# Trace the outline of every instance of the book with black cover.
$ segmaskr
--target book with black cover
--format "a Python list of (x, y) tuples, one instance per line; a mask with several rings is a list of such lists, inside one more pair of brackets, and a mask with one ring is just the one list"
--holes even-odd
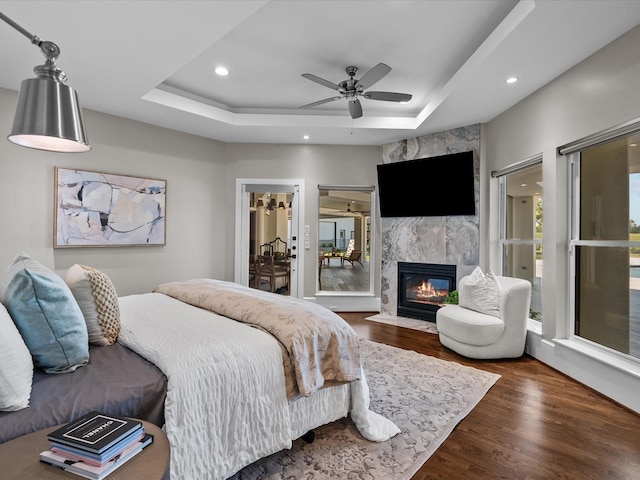
[(120, 454), (131, 445), (141, 440), (145, 435), (144, 429), (138, 429), (100, 454), (93, 453), (66, 445), (55, 442), (51, 442), (51, 451), (75, 460), (82, 460), (89, 464), (101, 466)]
[(149, 434), (145, 434), (144, 438), (128, 447), (117, 457), (101, 466), (90, 465), (82, 461), (71, 460), (67, 458), (49, 450), (40, 453), (40, 461), (48, 464), (52, 466), (80, 476), (86, 478), (94, 480), (101, 480), (105, 478), (132, 458), (153, 442), (153, 435)]
[(50, 433), (47, 438), (51, 441), (67, 445), (94, 453), (100, 454), (118, 442), (129, 436), (134, 432), (142, 428), (142, 422), (135, 420), (115, 417), (93, 411)]

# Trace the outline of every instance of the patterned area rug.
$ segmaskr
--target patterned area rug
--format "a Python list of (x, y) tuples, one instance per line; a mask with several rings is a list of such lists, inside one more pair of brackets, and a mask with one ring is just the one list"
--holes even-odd
[(436, 323), (434, 322), (390, 315), (381, 313), (365, 318), (367, 320), (408, 328), (434, 334), (438, 334)]
[(343, 419), (315, 429), (315, 441), (309, 444), (300, 439), (296, 440), (290, 450), (285, 450), (258, 461), (230, 477), (234, 480), (330, 480), (408, 480), (436, 450), (465, 416), (473, 409), (498, 379), (499, 375), (405, 350), (366, 340), (361, 340), (363, 360), (370, 390), (371, 409), (394, 421), (401, 430), (399, 434), (386, 442), (378, 443), (368, 441), (362, 438), (350, 419)]

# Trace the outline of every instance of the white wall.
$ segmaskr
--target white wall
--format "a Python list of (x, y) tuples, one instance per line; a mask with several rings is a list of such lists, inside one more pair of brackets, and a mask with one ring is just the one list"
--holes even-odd
[(555, 340), (567, 337), (568, 327), (568, 205), (567, 160), (556, 153), (558, 147), (592, 134), (640, 117), (640, 57), (637, 52), (640, 44), (640, 26), (638, 26), (487, 124), (483, 132), (485, 172), (483, 189), (490, 192), (491, 198), (481, 203), (482, 217), (485, 226), (490, 225), (490, 241), (483, 242), (482, 249), (489, 257), (493, 268), (498, 269), (496, 205), (497, 186), (494, 179), (490, 181), (489, 172), (543, 153), (544, 213), (544, 238), (543, 315), (542, 336), (530, 335), (528, 343), (529, 352), (558, 369), (635, 410), (640, 412), (640, 397), (633, 393), (640, 391), (640, 365), (636, 362), (624, 362), (591, 352), (579, 351), (569, 342)]
[[(318, 185), (377, 185), (376, 165), (381, 162), (381, 147), (357, 146), (301, 145), (247, 144), (228, 144), (226, 150), (227, 165), (225, 185), (226, 195), (234, 199), (235, 178), (296, 178), (305, 179), (304, 222), (310, 226), (311, 244), (309, 250), (304, 250), (304, 297), (311, 298), (315, 296), (318, 241), (318, 214), (319, 202)], [(233, 253), (235, 240), (232, 235), (227, 236), (227, 250), (230, 254), (226, 263), (226, 273), (229, 278), (233, 278)], [(234, 210), (230, 207), (227, 217), (227, 229), (233, 233)], [(379, 273), (376, 269), (376, 289), (375, 296), (379, 297)], [(377, 242), (376, 257), (379, 258), (379, 242)]]
[[(92, 152), (80, 154), (66, 154), (45, 152), (16, 146), (2, 138), (0, 145), (0, 276), (17, 253), (24, 251), (62, 276), (73, 263), (85, 264), (103, 271), (111, 278), (119, 295), (146, 292), (161, 282), (201, 276), (223, 277), (225, 273), (227, 246), (224, 213), (216, 206), (224, 204), (224, 144), (217, 142), (108, 115), (86, 110), (84, 114)], [(163, 179), (167, 179), (167, 246), (147, 247), (72, 248), (53, 249), (54, 166)], [(0, 89), (0, 132), (10, 132), (17, 99), (17, 92)]]
[[(92, 151), (82, 154), (62, 154), (39, 151), (16, 146), (5, 140), (0, 141), (0, 226), (0, 274), (18, 253), (24, 251), (62, 276), (73, 263), (82, 263), (104, 271), (112, 280), (120, 295), (147, 292), (161, 282), (190, 278), (207, 277), (233, 280), (235, 243), (234, 234), (235, 178), (304, 178), (306, 183), (305, 222), (311, 226), (311, 253), (305, 259), (305, 297), (314, 297), (315, 290), (318, 214), (318, 184), (373, 185), (377, 183), (375, 166), (381, 159), (381, 147), (294, 145), (227, 144), (89, 110), (83, 110)], [(55, 166), (163, 179), (167, 180), (167, 244), (160, 247), (126, 247), (53, 249), (53, 203)], [(0, 88), (0, 132), (10, 132), (18, 93)]]

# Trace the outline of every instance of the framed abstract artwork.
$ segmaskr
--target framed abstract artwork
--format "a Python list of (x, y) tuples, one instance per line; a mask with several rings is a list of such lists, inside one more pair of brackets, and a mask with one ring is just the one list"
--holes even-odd
[(165, 221), (166, 209), (166, 181), (162, 180), (55, 167), (54, 216), (54, 248), (77, 247), (150, 246), (160, 246), (166, 243)]

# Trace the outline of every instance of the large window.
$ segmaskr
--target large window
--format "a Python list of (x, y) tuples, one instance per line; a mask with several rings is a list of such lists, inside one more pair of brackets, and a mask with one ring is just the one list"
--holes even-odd
[(569, 158), (572, 169), (572, 233), (571, 244), (573, 277), (574, 315), (573, 336), (640, 359), (640, 227), (640, 134), (636, 133), (607, 141), (572, 153)]
[(500, 210), (501, 214), (500, 245), (502, 260), (502, 275), (512, 277), (526, 279), (532, 283), (532, 294), (530, 316), (533, 320), (542, 320), (542, 276), (543, 194), (542, 171), (541, 157), (536, 157), (498, 172), (493, 172), (493, 176), (499, 178), (500, 192)]

